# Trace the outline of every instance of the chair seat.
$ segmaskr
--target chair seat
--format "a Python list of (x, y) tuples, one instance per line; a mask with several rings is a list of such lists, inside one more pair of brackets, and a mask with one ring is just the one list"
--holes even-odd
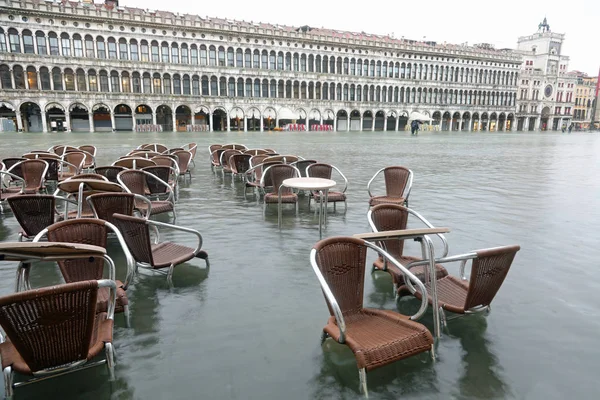
[[(346, 197), (345, 193), (333, 191), (329, 191), (327, 197), (327, 201), (330, 202), (341, 202), (346, 201)], [(320, 197), (320, 196), (319, 192), (313, 192), (312, 195), (313, 199), (317, 202), (319, 201)]]
[(154, 263), (152, 268), (161, 268), (170, 267), (171, 264), (178, 264), (190, 260), (196, 256), (195, 249), (170, 242), (165, 242), (152, 245), (152, 256)]
[(405, 201), (405, 198), (400, 197), (388, 196), (374, 196), (369, 199), (369, 206), (373, 206), (381, 204), (393, 204), (404, 205)]
[[(464, 306), (466, 301), (469, 285), (467, 281), (463, 281), (453, 276), (449, 275), (437, 280), (438, 305), (453, 313), (465, 314)], [(428, 293), (430, 293), (430, 285), (429, 283), (425, 285)], [(420, 299), (421, 297), (420, 293), (416, 292), (414, 296)], [(428, 295), (430, 305), (432, 302), (432, 298)]]
[[(113, 320), (107, 319), (107, 313), (101, 312), (96, 315), (96, 319), (94, 325), (94, 329), (88, 353), (85, 357), (88, 361), (98, 355), (104, 348), (104, 344), (112, 341)], [(5, 342), (0, 344), (0, 355), (2, 359), (2, 369), (11, 366), (13, 370), (22, 374), (29, 375), (33, 374), (30, 368), (20, 355), (18, 351), (8, 338)], [(54, 345), (60, 345), (60, 343), (54, 343)], [(45, 343), (45, 345), (50, 345), (50, 343)]]
[[(290, 204), (292, 203), (296, 203), (298, 199), (297, 195), (294, 193), (289, 193), (285, 194), (281, 194), (281, 202)], [(265, 203), (274, 204), (278, 203), (278, 195), (273, 193), (269, 193), (264, 196), (264, 199)]]
[[(358, 368), (364, 368), (368, 371), (431, 349), (433, 338), (430, 332), (424, 325), (410, 320), (407, 316), (391, 311), (363, 308), (361, 312), (350, 315), (344, 315), (346, 326), (346, 337), (345, 342), (354, 353), (357, 361)], [(330, 317), (324, 331), (337, 341), (339, 337), (339, 330), (334, 317)]]
[[(173, 211), (174, 207), (170, 201), (160, 200), (151, 201), (151, 215), (154, 215)], [(136, 208), (141, 211), (144, 211), (144, 214), (147, 210), (147, 206), (146, 203), (141, 203), (136, 204)]]
[[(116, 294), (116, 298), (115, 313), (120, 313), (124, 312), (124, 306), (128, 305), (128, 300), (126, 292), (121, 281), (117, 280), (116, 283), (117, 289)], [(107, 286), (102, 288), (99, 288), (97, 298), (97, 305), (96, 312), (107, 312), (108, 309), (110, 290)]]
[[(401, 270), (393, 264), (388, 262), (386, 272), (390, 273), (395, 284), (402, 285), (405, 283), (403, 274)], [(428, 265), (422, 266), (415, 266), (409, 269), (419, 280), (425, 283), (425, 269), (429, 267)], [(422, 259), (416, 257), (402, 256), (396, 259), (405, 266), (412, 262), (419, 261)], [(445, 267), (440, 264), (436, 264), (436, 274), (438, 280), (448, 275), (448, 272)], [(380, 270), (384, 271), (384, 259), (379, 258), (373, 263), (373, 267)]]

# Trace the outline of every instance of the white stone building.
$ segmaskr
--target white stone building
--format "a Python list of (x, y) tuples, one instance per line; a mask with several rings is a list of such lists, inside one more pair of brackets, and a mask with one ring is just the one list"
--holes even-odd
[(164, 129), (261, 130), (292, 123), (333, 126), (335, 130), (403, 130), (411, 111), (418, 111), (433, 118), (433, 124), (444, 130), (514, 130), (517, 92), (522, 55), (509, 50), (496, 50), (488, 46), (466, 46), (414, 41), (370, 34), (227, 20), (118, 6), (116, 2), (101, 3), (42, 0), (0, 0), (0, 118), (14, 122), (18, 130), (32, 131), (65, 130), (91, 131), (130, 130), (141, 124), (161, 125)]
[(551, 31), (546, 19), (538, 26), (538, 32), (532, 35), (519, 37), (517, 51), (523, 55), (517, 98), (517, 108), (518, 130), (559, 130), (563, 125), (567, 126), (571, 123), (575, 103), (574, 94), (577, 79), (575, 75), (568, 73), (569, 57), (562, 54), (562, 48), (565, 35), (557, 33)]

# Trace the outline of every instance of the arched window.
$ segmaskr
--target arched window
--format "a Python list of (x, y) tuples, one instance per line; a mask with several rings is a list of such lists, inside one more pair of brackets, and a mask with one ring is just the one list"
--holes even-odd
[(38, 80), (37, 73), (34, 66), (28, 66), (26, 70), (26, 78), (28, 82), (29, 88), (31, 90), (38, 90)]
[(285, 70), (291, 71), (292, 69), (292, 57), (291, 53), (287, 52), (285, 58)]
[[(94, 92), (98, 91), (98, 82), (96, 72), (93, 68), (88, 71), (88, 79), (89, 91), (93, 91)], [(42, 85), (43, 83), (43, 78), (42, 80)]]
[(2, 86), (3, 89), (12, 89), (12, 80), (10, 70), (8, 66), (6, 65), (0, 65), (0, 79)]
[(66, 33), (62, 33), (61, 35), (61, 39), (62, 55), (67, 57), (71, 56), (71, 43), (69, 35)]
[(162, 84), (163, 88), (162, 93), (165, 94), (170, 94), (172, 93), (171, 84), (171, 79), (170, 74), (166, 73), (163, 75)]
[(191, 63), (194, 65), (198, 65), (199, 61), (198, 56), (198, 50), (196, 45), (194, 43), (190, 48), (190, 53)]
[[(106, 57), (106, 50), (105, 43), (103, 37), (99, 36), (96, 39), (97, 57), (101, 59), (105, 59)], [(51, 54), (53, 54), (52, 43), (51, 37), (49, 33), (50, 46)]]
[(244, 63), (244, 59), (243, 50), (240, 48), (239, 47), (236, 51), (236, 67), (244, 68), (243, 67)]
[(72, 69), (68, 68), (67, 67), (64, 71), (65, 90), (70, 91), (74, 91), (76, 90), (75, 85), (75, 77)]
[(265, 70), (268, 69), (268, 52), (265, 50), (263, 50), (261, 54), (261, 68)]
[(242, 78), (238, 78), (237, 83), (237, 97), (244, 97), (244, 81)]
[(201, 81), (202, 96), (209, 96), (209, 81), (207, 76), (202, 76)]
[(200, 94), (200, 83), (198, 75), (194, 75), (192, 79), (192, 94), (195, 96), (199, 96)]
[(80, 68), (76, 70), (77, 91), (83, 92), (87, 91), (85, 73), (83, 69)]
[(260, 92), (261, 90), (260, 81), (259, 79), (255, 79), (254, 82), (254, 90), (253, 97), (259, 97), (261, 96)]
[(207, 49), (205, 45), (201, 45), (200, 48), (200, 65), (207, 65), (208, 62)]
[(148, 72), (144, 72), (142, 76), (143, 92), (148, 94), (153, 92), (151, 90), (152, 88), (152, 80), (150, 75)]
[(247, 68), (252, 68), (252, 54), (250, 49), (246, 49), (244, 53), (244, 67)]
[(78, 34), (74, 34), (73, 37), (73, 55), (76, 57), (83, 57), (83, 42), (81, 36)]
[(228, 93), (230, 97), (234, 97), (236, 94), (236, 89), (235, 78), (229, 78), (228, 83)]
[(219, 95), (222, 97), (226, 97), (227, 95), (227, 82), (225, 77), (221, 77), (219, 80)]
[(111, 37), (109, 37), (107, 43), (108, 41), (108, 53), (109, 59), (117, 59), (117, 44), (115, 38)]
[(117, 93), (121, 91), (120, 84), (119, 74), (118, 72), (113, 70), (110, 75), (111, 84), (111, 88), (112, 92), (116, 92)]
[(62, 79), (62, 75), (61, 71), (58, 67), (54, 67), (52, 71), (53, 89), (53, 90), (57, 91), (61, 91), (63, 90)]
[(230, 46), (227, 50), (227, 66), (229, 67), (233, 67), (235, 66), (235, 62), (234, 49), (231, 47)]
[(50, 55), (60, 55), (59, 44), (59, 42), (57, 34), (51, 31), (48, 35), (49, 46), (50, 50)]
[(335, 57), (330, 57), (329, 60), (329, 73), (334, 74), (335, 74)]
[(225, 50), (223, 46), (220, 46), (218, 49), (218, 66), (225, 66), (226, 64)]
[(137, 41), (138, 40), (132, 39), (129, 46), (130, 46), (131, 60), (134, 61), (139, 61), (140, 57), (139, 56), (139, 49)]
[(191, 94), (190, 83), (190, 79), (189, 75), (185, 74), (182, 81), (183, 83), (183, 92), (181, 92), (185, 95), (189, 95)]
[(270, 82), (270, 90), (269, 97), (274, 98), (278, 97), (277, 96), (277, 81), (273, 79)]
[(315, 72), (314, 69), (314, 57), (312, 54), (308, 56), (308, 71), (311, 72)]
[(315, 58), (315, 72), (316, 72), (320, 73), (322, 70), (322, 60), (320, 55), (317, 55)]
[(307, 62), (306, 55), (304, 54), (302, 54), (300, 58), (300, 71), (305, 72), (307, 71)]
[(22, 36), (24, 47), (24, 53), (33, 54), (35, 53), (35, 49), (33, 36), (30, 30), (23, 30), (22, 32)]
[(108, 92), (110, 91), (109, 87), (109, 83), (107, 71), (103, 70), (102, 69), (99, 73), (99, 77), (100, 89), (101, 92)]
[(214, 66), (218, 65), (217, 64), (216, 57), (216, 47), (211, 45), (209, 48), (209, 65)]
[(179, 95), (182, 93), (181, 90), (181, 78), (179, 74), (174, 74), (173, 77), (173, 93), (177, 95)]
[(269, 68), (273, 70), (274, 70), (277, 68), (276, 59), (276, 55), (275, 51), (271, 51), (269, 55)]
[(170, 50), (169, 45), (167, 42), (163, 41), (161, 44), (161, 50), (162, 62), (165, 63), (169, 63), (170, 55)]
[(158, 42), (156, 41), (152, 41), (151, 44), (151, 56), (152, 62), (159, 62), (160, 60), (160, 56)]
[(12, 28), (7, 31), (8, 32), (10, 47), (11, 52), (16, 53), (21, 53), (21, 48), (19, 36), (17, 29)]
[(181, 45), (181, 63), (184, 64), (189, 64), (189, 55), (187, 43), (186, 45), (185, 43)]
[(139, 72), (133, 72), (131, 80), (132, 80), (132, 92), (135, 93), (141, 93), (141, 78)]
[(152, 77), (153, 91), (153, 93), (158, 94), (162, 93), (161, 92), (161, 77), (159, 73), (154, 73)]
[(343, 73), (344, 75), (348, 75), (349, 73), (349, 60), (346, 56), (343, 61)]
[(218, 81), (216, 76), (212, 76), (210, 80), (210, 95), (213, 96), (218, 96)]
[[(86, 58), (94, 58), (96, 57), (95, 53), (95, 49), (93, 37), (90, 35), (86, 35), (85, 38), (85, 54)], [(38, 41), (38, 52), (39, 50), (39, 39)]]
[(19, 65), (15, 65), (14, 67), (13, 65), (13, 74), (15, 82), (15, 89), (25, 89), (25, 79), (24, 72), (23, 68)]
[(44, 90), (51, 90), (51, 83), (50, 74), (48, 68), (44, 67), (40, 67), (40, 77), (41, 89)]
[(269, 95), (269, 82), (267, 79), (263, 79), (262, 84), (262, 97), (268, 97)]
[(119, 59), (124, 60), (128, 60), (129, 58), (129, 54), (127, 40), (123, 38), (119, 38)]
[[(37, 51), (39, 55), (47, 55), (47, 49), (46, 38), (44, 32), (40, 31), (36, 31), (36, 35)], [(0, 35), (0, 50), (1, 52), (2, 43), (4, 34)]]
[(356, 61), (353, 57), (350, 61), (350, 75), (356, 76)]
[(177, 43), (172, 43), (171, 46), (171, 62), (174, 64), (178, 64), (179, 62), (179, 49)]
[(0, 52), (7, 52), (6, 38), (5, 35), (4, 29), (0, 28)]

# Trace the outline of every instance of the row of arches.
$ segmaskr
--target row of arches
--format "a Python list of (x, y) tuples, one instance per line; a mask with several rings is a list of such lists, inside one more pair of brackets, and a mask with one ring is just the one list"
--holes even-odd
[(516, 102), (516, 93), (505, 91), (491, 91), (394, 86), (345, 83), (302, 81), (295, 80), (223, 77), (200, 75), (139, 72), (97, 70), (93, 69), (52, 68), (40, 67), (38, 72), (34, 66), (23, 67), (19, 65), (13, 65), (12, 73), (7, 64), (1, 64), (0, 69), (0, 82), (3, 89), (17, 89), (65, 91), (164, 94), (225, 97), (252, 97), (348, 101), (353, 102), (371, 102), (417, 104), (487, 105), (513, 107)]
[[(102, 103), (91, 105), (75, 102), (65, 106), (57, 102), (51, 102), (42, 107), (31, 101), (26, 101), (16, 107), (6, 102), (0, 104), (0, 117), (12, 118), (16, 121), (15, 128), (27, 131), (71, 130), (76, 131), (131, 131), (138, 125), (160, 125), (163, 130), (188, 130), (189, 126), (200, 125), (209, 130), (217, 131), (242, 130), (270, 130), (290, 123), (303, 124), (308, 127), (312, 125), (332, 125), (335, 130), (343, 131), (354, 130), (405, 130), (410, 112), (394, 110), (376, 110), (342, 109), (335, 111), (331, 109), (296, 109), (252, 106), (245, 109), (237, 106), (228, 109), (220, 106), (211, 109), (203, 105), (193, 108), (188, 105), (171, 106), (166, 104), (155, 105), (139, 104), (133, 107), (127, 104), (112, 106)], [(514, 117), (513, 113), (480, 112), (422, 111), (425, 115), (431, 117), (433, 125), (442, 130), (514, 130)]]
[(46, 33), (40, 30), (33, 32), (25, 28), (20, 32), (15, 28), (9, 28), (6, 33), (0, 27), (0, 51), (46, 55), (56, 55), (104, 59), (127, 60), (149, 62), (272, 70), (324, 73), (343, 75), (466, 83), (517, 86), (518, 72), (485, 66), (451, 66), (432, 60), (397, 61), (354, 57), (331, 56), (299, 52), (290, 52), (199, 44), (190, 44), (183, 42), (107, 37), (101, 35), (57, 33), (52, 31)]

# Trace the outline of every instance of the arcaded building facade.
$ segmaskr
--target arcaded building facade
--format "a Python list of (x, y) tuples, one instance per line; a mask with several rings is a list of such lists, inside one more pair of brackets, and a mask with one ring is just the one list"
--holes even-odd
[(193, 15), (130, 8), (110, 1), (103, 3), (39, 0), (0, 0), (0, 117), (4, 129), (44, 132), (54, 130), (92, 131), (134, 130), (142, 126), (159, 126), (165, 130), (266, 130), (292, 123), (301, 124), (306, 128), (329, 124), (335, 130), (403, 130), (412, 111), (432, 117), (435, 128), (443, 130), (513, 130), (517, 127), (515, 113), (522, 55), (509, 50), (497, 50), (487, 46), (451, 45), (340, 31), (205, 18)]

